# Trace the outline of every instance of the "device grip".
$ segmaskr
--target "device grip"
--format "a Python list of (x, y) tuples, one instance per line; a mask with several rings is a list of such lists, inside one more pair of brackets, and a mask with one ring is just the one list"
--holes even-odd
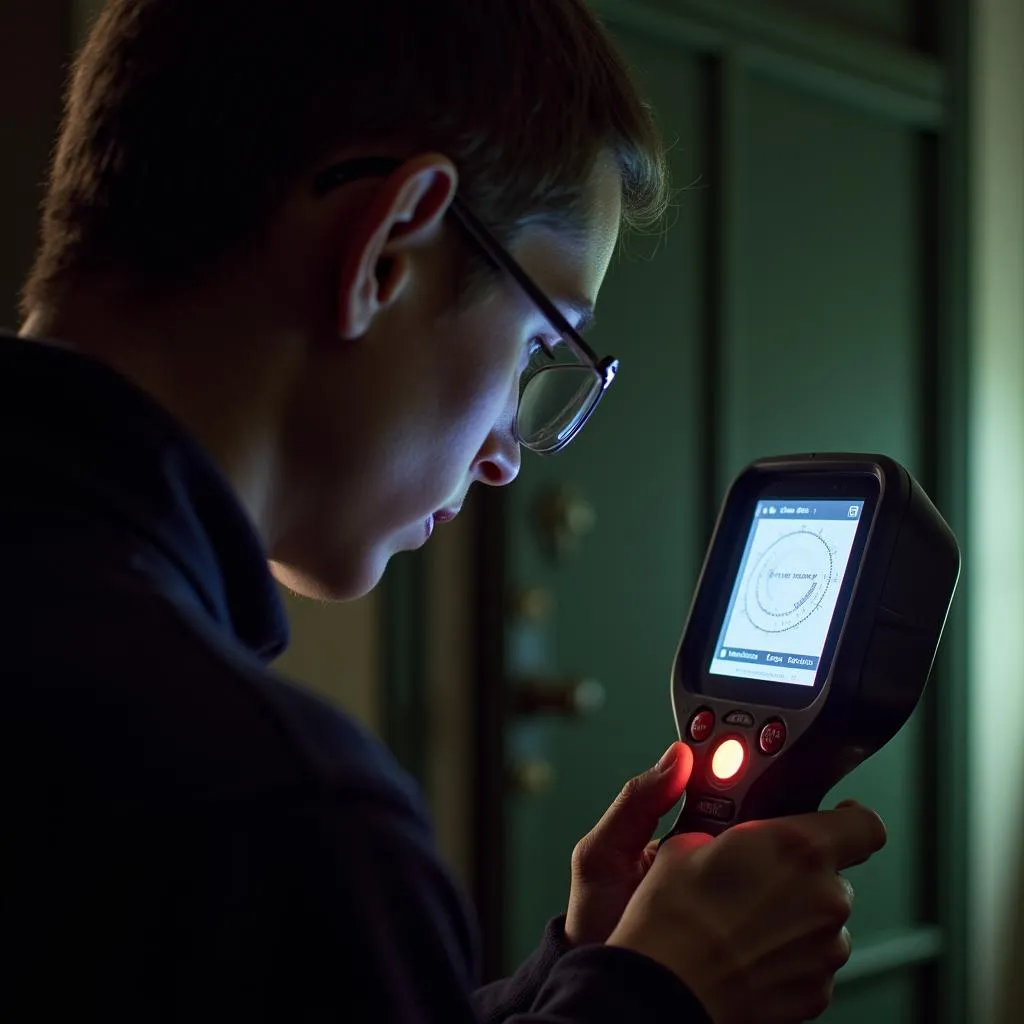
[(684, 794), (683, 802), (675, 821), (670, 829), (659, 842), (659, 847), (675, 835), (687, 833), (704, 833), (716, 837), (728, 828), (733, 822), (725, 823), (694, 814), (693, 809), (688, 809), (688, 794)]
[[(744, 807), (736, 808), (731, 800), (701, 791), (688, 790), (683, 797), (681, 807), (674, 823), (660, 842), (663, 843), (673, 836), (685, 833), (703, 833), (716, 837), (732, 826), (744, 820), (754, 820), (749, 816), (744, 814)], [(758, 814), (756, 818), (781, 816), (789, 811), (780, 809), (776, 814)], [(816, 807), (808, 807), (809, 811)]]
[(863, 760), (866, 750), (831, 747), (824, 735), (805, 739), (801, 752), (803, 756), (786, 758), (774, 763), (771, 770), (761, 775), (753, 785), (738, 794), (708, 792), (704, 787), (690, 786), (684, 794), (681, 808), (674, 824), (661, 842), (677, 834), (697, 832), (717, 836), (736, 824), (815, 812), (819, 809), (827, 793)]
[(798, 799), (772, 801), (770, 805), (762, 800), (743, 805), (726, 816), (728, 809), (723, 810), (721, 805), (730, 803), (718, 797), (702, 793), (688, 793), (684, 795), (683, 804), (672, 827), (660, 841), (659, 846), (673, 836), (685, 833), (703, 833), (716, 837), (734, 825), (747, 821), (763, 820), (791, 815), (814, 812), (819, 808), (823, 794), (814, 795), (804, 790), (799, 794)]

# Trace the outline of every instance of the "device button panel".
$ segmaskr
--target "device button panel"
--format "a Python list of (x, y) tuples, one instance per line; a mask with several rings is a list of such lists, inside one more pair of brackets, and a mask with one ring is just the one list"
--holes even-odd
[(759, 733), (759, 747), (763, 754), (772, 756), (780, 752), (785, 745), (787, 738), (786, 725), (781, 721), (776, 719), (766, 722)]
[(715, 722), (715, 715), (713, 711), (706, 709), (702, 709), (693, 715), (690, 721), (688, 732), (691, 739), (696, 743), (701, 743), (708, 739), (714, 730)]
[(735, 814), (735, 805), (732, 800), (704, 795), (696, 794), (687, 801), (692, 802), (693, 813), (701, 817), (721, 822), (727, 822), (732, 820)]
[(721, 784), (729, 784), (736, 780), (740, 774), (746, 762), (746, 748), (742, 740), (737, 737), (733, 736), (722, 740), (715, 749), (711, 758), (711, 773), (715, 781)]
[(740, 710), (732, 710), (723, 716), (723, 720), (726, 724), (743, 728), (753, 728), (755, 723), (754, 716), (748, 712)]

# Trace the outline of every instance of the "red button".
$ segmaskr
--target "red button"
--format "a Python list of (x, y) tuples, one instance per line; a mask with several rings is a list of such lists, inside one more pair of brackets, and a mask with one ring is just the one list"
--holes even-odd
[(778, 720), (774, 720), (766, 723), (762, 728), (759, 738), (759, 745), (762, 752), (768, 755), (775, 755), (784, 747), (787, 737), (787, 732), (784, 723)]
[(731, 737), (723, 740), (715, 750), (711, 762), (711, 770), (715, 779), (723, 783), (728, 782), (736, 778), (743, 767), (745, 759), (745, 749), (741, 740), (735, 737)]
[(711, 734), (714, 728), (715, 722), (715, 716), (712, 711), (705, 709), (696, 713), (691, 720), (689, 727), (689, 735), (693, 741), (699, 743), (705, 741)]

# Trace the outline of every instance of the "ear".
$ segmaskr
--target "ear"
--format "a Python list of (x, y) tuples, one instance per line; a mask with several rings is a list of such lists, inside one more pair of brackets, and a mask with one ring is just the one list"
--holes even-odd
[(450, 159), (436, 154), (425, 154), (408, 161), (382, 182), (376, 195), (356, 221), (341, 264), (338, 283), (338, 334), (345, 339), (355, 339), (365, 334), (376, 315), (396, 300), (409, 280), (411, 269), (410, 252), (429, 242), (439, 230), (457, 188), (457, 173)]

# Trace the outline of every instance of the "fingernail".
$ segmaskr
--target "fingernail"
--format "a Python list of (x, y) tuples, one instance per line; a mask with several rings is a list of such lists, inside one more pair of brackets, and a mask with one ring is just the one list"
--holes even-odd
[(676, 762), (678, 758), (678, 750), (676, 744), (673, 743), (662, 756), (656, 765), (657, 772), (664, 772), (671, 768)]

